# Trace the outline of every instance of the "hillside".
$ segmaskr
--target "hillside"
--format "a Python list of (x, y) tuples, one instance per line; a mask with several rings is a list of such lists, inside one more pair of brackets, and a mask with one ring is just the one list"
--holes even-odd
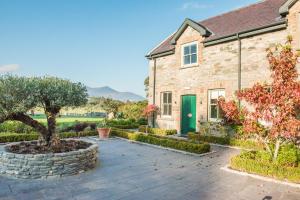
[(116, 100), (125, 101), (138, 101), (145, 100), (145, 98), (139, 95), (129, 92), (120, 92), (109, 87), (105, 86), (106, 87), (101, 87), (95, 88), (87, 87), (88, 93), (90, 97), (100, 97), (111, 98)]

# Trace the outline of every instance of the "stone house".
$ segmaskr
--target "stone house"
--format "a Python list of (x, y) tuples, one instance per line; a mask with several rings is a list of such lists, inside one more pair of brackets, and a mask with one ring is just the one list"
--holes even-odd
[(300, 50), (300, 0), (265, 0), (227, 13), (198, 22), (187, 18), (177, 31), (163, 41), (146, 56), (149, 61), (149, 104), (154, 104), (160, 107), (160, 113), (155, 120), (155, 126), (168, 129), (176, 129), (182, 134), (192, 131), (199, 130), (199, 122), (217, 121), (221, 118), (217, 104), (217, 98), (222, 95), (227, 99), (234, 98), (234, 92), (240, 89), (250, 87), (257, 82), (270, 81), (270, 73), (266, 55), (266, 49), (278, 43), (285, 42), (288, 34), (294, 37), (293, 45), (294, 49)]

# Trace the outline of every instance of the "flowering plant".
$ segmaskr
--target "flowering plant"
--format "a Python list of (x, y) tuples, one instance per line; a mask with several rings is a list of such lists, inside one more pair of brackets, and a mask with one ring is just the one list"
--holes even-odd
[[(277, 159), (278, 153), (281, 145), (287, 141), (295, 141), (300, 135), (300, 121), (298, 117), (299, 113), (300, 99), (300, 83), (298, 80), (298, 74), (296, 66), (298, 59), (298, 54), (294, 53), (291, 47), (292, 38), (288, 38), (286, 45), (279, 45), (272, 49), (267, 50), (267, 56), (270, 66), (272, 82), (269, 85), (257, 83), (251, 88), (245, 89), (237, 92), (237, 99), (246, 101), (253, 109), (250, 111), (245, 108), (241, 111), (232, 101), (228, 102), (221, 100), (219, 104), (221, 108), (225, 113), (225, 117), (236, 122), (241, 122), (243, 126), (243, 130), (246, 134), (250, 134), (254, 135), (265, 144), (267, 150), (272, 156), (274, 161)], [(243, 114), (244, 118), (240, 118), (241, 114)], [(276, 143), (274, 149), (272, 143)]]
[(159, 107), (153, 104), (148, 105), (145, 109), (143, 113), (145, 115), (143, 116), (149, 117), (154, 114), (157, 114), (159, 111)]

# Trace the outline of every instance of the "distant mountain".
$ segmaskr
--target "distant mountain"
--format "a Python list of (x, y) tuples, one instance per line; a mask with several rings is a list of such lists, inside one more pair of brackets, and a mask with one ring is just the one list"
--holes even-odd
[(87, 87), (89, 97), (100, 97), (111, 98), (116, 100), (125, 101), (140, 101), (145, 100), (145, 98), (139, 95), (129, 92), (120, 92), (113, 89), (109, 87), (105, 86), (106, 87), (101, 87), (95, 88)]

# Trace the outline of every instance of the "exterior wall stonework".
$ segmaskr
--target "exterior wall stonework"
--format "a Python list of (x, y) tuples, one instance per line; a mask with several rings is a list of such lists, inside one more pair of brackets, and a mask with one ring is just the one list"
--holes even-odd
[[(196, 118), (198, 126), (200, 121), (208, 121), (208, 90), (213, 89), (225, 89), (226, 99), (230, 99), (234, 98), (234, 93), (238, 88), (238, 41), (233, 41), (206, 47), (203, 44), (203, 37), (197, 31), (189, 26), (183, 33), (177, 41), (175, 48), (175, 53), (171, 55), (162, 57), (156, 59), (156, 83), (155, 104), (160, 106), (161, 102), (161, 92), (172, 91), (172, 116), (165, 116), (157, 115), (156, 126), (169, 129), (174, 128), (180, 131), (181, 111), (181, 96), (189, 94), (196, 95), (197, 100), (196, 107), (197, 116)], [(298, 15), (300, 10), (300, 5), (298, 1), (294, 6), (289, 15), (289, 24), (287, 29), (246, 38), (241, 40), (242, 46), (242, 67), (241, 82), (242, 88), (246, 88), (250, 87), (257, 82), (270, 82), (270, 74), (268, 62), (266, 56), (266, 49), (279, 43), (284, 42), (290, 33), (296, 39), (299, 35), (299, 24), (296, 15)], [(198, 55), (199, 63), (193, 67), (187, 68), (182, 68), (181, 57), (181, 46), (187, 43), (198, 41)], [(150, 74), (149, 103), (153, 105), (153, 79), (154, 61), (150, 59), (149, 66)]]
[(294, 45), (299, 51), (300, 49), (300, 3), (299, 1), (289, 10), (289, 14), (287, 18), (288, 22), (288, 28), (289, 34), (293, 36), (294, 42), (293, 46)]

